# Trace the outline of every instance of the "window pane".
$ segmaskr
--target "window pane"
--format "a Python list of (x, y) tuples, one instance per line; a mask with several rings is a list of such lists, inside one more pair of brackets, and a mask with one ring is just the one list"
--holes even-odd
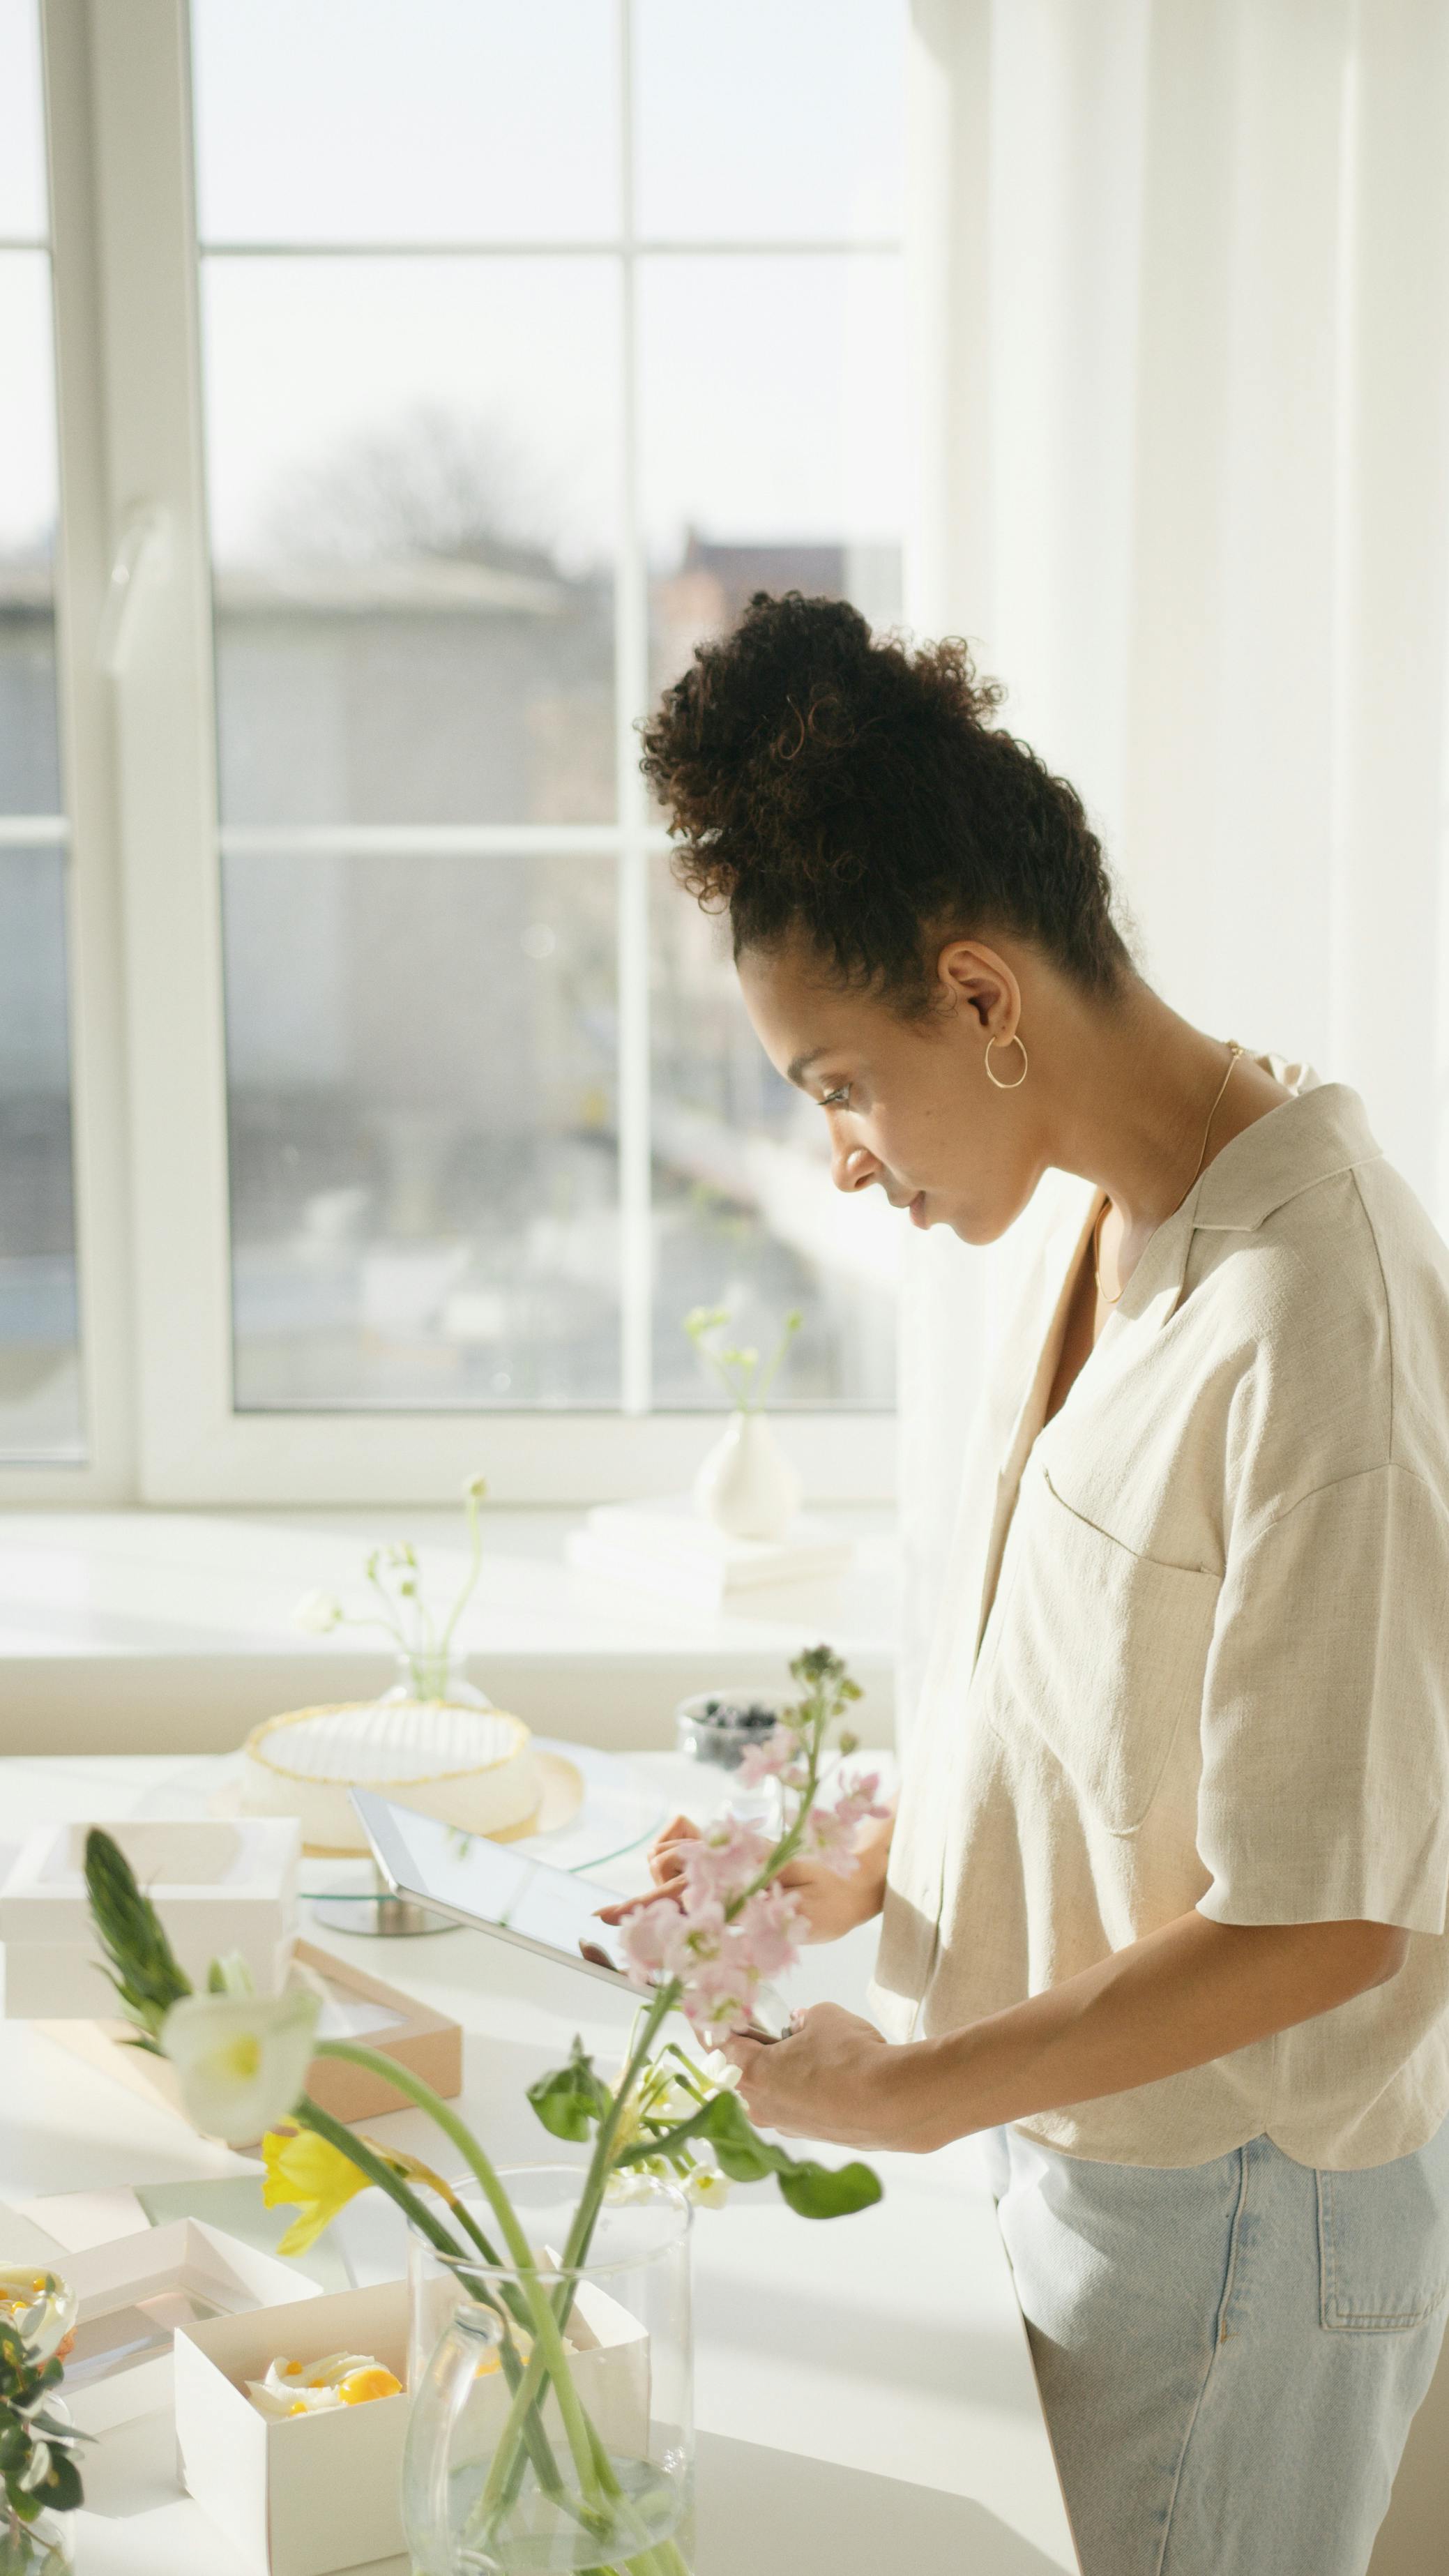
[(614, 811), (612, 562), (618, 482), (618, 276), (612, 260), (227, 260), (204, 269), (206, 408), (217, 615), (221, 801), (226, 822), (567, 822), (609, 819)]
[(651, 661), (655, 688), (677, 674), (700, 636), (731, 624), (756, 588), (848, 596), (877, 624), (900, 613), (902, 524), (907, 486), (901, 269), (895, 256), (808, 257), (656, 258), (641, 263), (642, 482), (652, 568)]
[(851, 239), (897, 237), (902, 223), (906, 0), (729, 0), (635, 0), (637, 222), (646, 239)]
[(0, 1456), (21, 1460), (78, 1459), (84, 1454), (79, 1373), (65, 950), (64, 861), (59, 849), (0, 849)]
[(657, 1404), (688, 1408), (726, 1400), (698, 1363), (682, 1329), (683, 1316), (697, 1304), (726, 1306), (745, 1342), (772, 1350), (791, 1308), (805, 1317), (772, 1393), (771, 1404), (888, 1406), (894, 1399), (894, 1295), (903, 1220), (875, 1190), (843, 1197), (830, 1178), (826, 1124), (822, 1111), (774, 1072), (745, 1016), (730, 958), (727, 929), (672, 883), (662, 862), (654, 883), (652, 985), (653, 1132), (656, 1265), (655, 1358)]
[(48, 259), (44, 253), (0, 253), (0, 537), (0, 814), (56, 813), (60, 802), (56, 717), (53, 588), (56, 475)]
[(0, 0), (0, 238), (41, 240), (47, 232), (43, 121), (37, 0)]
[(612, 1405), (619, 1401), (619, 1235), (615, 1102), (615, 871), (611, 860), (300, 857), (286, 853), (230, 860), (224, 877), (237, 1405), (243, 1408)]
[(321, 0), (193, 0), (199, 208), (202, 240), (293, 241), (302, 243), (596, 238), (618, 226), (616, 41), (612, 0)]

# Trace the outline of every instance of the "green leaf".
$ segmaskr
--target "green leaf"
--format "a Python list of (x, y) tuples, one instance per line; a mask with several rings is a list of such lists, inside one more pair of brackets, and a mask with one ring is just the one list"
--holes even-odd
[(882, 2186), (874, 2171), (859, 2161), (834, 2170), (815, 2161), (795, 2159), (785, 2149), (763, 2138), (754, 2128), (736, 2092), (718, 2092), (697, 2112), (672, 2130), (636, 2141), (617, 2161), (628, 2165), (652, 2154), (672, 2158), (677, 2150), (695, 2140), (707, 2140), (723, 2173), (732, 2181), (755, 2182), (774, 2174), (786, 2203), (801, 2217), (821, 2219), (850, 2214), (881, 2199)]
[(777, 2172), (778, 2188), (789, 2206), (802, 2218), (825, 2219), (852, 2214), (881, 2200), (884, 2188), (874, 2170), (859, 2160), (833, 2170), (813, 2160), (792, 2161)]
[(190, 1982), (177, 1962), (154, 1907), (140, 1889), (127, 1859), (111, 1837), (98, 1828), (92, 1828), (86, 1838), (85, 1874), (91, 1914), (112, 1972), (112, 1980), (126, 2013), (143, 2030), (155, 2038), (172, 2004), (193, 1992)]
[(68, 2453), (52, 2448), (50, 2471), (39, 2491), (43, 2502), (53, 2510), (64, 2513), (77, 2509), (83, 2501), (83, 2484), (78, 2468)]
[(593, 2124), (607, 2115), (611, 2098), (604, 2084), (594, 2071), (591, 2058), (584, 2052), (581, 2039), (575, 2039), (568, 2064), (547, 2074), (527, 2088), (527, 2096), (543, 2126), (554, 2136), (574, 2144), (588, 2139)]

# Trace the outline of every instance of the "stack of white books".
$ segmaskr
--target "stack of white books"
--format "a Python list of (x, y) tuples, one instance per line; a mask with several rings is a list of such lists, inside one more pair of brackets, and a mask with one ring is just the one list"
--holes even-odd
[(569, 1534), (567, 1561), (583, 1573), (658, 1593), (695, 1606), (712, 1606), (758, 1587), (816, 1579), (842, 1572), (852, 1560), (852, 1543), (821, 1521), (799, 1516), (780, 1540), (732, 1538), (699, 1513), (688, 1495), (641, 1503), (599, 1505), (590, 1511), (583, 1527)]

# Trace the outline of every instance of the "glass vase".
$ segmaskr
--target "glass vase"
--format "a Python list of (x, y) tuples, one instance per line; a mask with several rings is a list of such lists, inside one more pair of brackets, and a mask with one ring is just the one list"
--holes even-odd
[[(535, 2167), (501, 2177), (539, 2268), (530, 2276), (511, 2264), (445, 2259), (420, 2235), (410, 2246), (412, 2410), (403, 2473), (403, 2515), (415, 2576), (564, 2576), (564, 2571), (633, 2570), (637, 2576), (688, 2576), (692, 2542), (693, 2439), (689, 2248), (691, 2210), (672, 2184), (641, 2180), (638, 2197), (601, 2209), (584, 2262), (569, 2270), (561, 2262), (586, 2176), (579, 2167)], [(501, 2239), (494, 2213), (480, 2196), (464, 2204), (493, 2249)]]
[(0, 2489), (0, 2576), (66, 2576), (76, 2559), (71, 2517), (44, 2509), (34, 2521), (26, 2522), (14, 2513)]
[(394, 1682), (382, 1697), (382, 1706), (411, 1705), (442, 1702), (452, 1706), (486, 1709), (494, 1705), (466, 1676), (466, 1655), (453, 1648), (419, 1648), (399, 1652), (394, 1659)]

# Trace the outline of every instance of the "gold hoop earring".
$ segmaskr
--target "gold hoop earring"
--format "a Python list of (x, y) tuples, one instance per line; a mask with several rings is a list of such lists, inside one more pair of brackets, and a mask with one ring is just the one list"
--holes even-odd
[(1020, 1049), (1022, 1057), (1022, 1070), (1015, 1082), (1004, 1082), (993, 1071), (990, 1062), (991, 1049), (998, 1042), (993, 1038), (988, 1041), (984, 1058), (987, 1076), (996, 1088), (1007, 1091), (1012, 1091), (1024, 1084), (1029, 1067), (1029, 1061), (1024, 1044), (1018, 1035), (1014, 1035), (1012, 1040)]

